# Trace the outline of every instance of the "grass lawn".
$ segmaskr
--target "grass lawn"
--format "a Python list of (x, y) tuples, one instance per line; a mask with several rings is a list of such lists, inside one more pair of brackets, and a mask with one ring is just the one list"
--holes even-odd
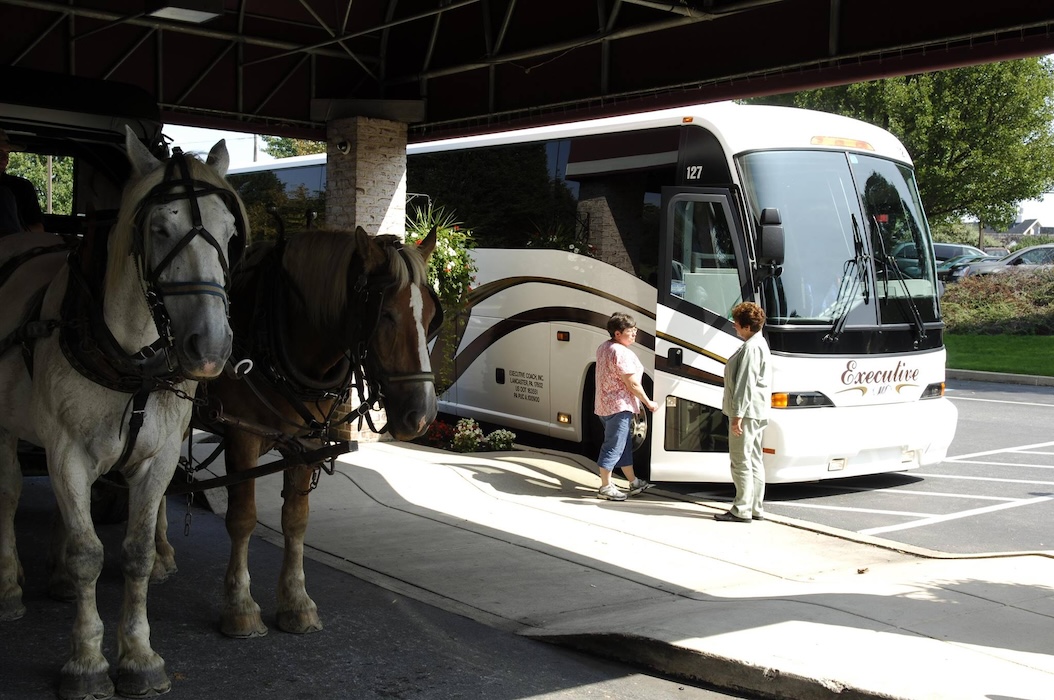
[(1010, 336), (1004, 335), (990, 336), (945, 334), (944, 338), (947, 351), (947, 367), (955, 369), (977, 370), (1032, 375), (1054, 376), (1054, 336)]

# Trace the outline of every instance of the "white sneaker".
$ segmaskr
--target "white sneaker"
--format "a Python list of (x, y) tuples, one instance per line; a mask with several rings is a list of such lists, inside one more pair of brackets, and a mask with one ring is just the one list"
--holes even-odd
[(641, 478), (637, 478), (629, 484), (628, 495), (631, 496), (635, 496), (652, 487), (655, 485)]
[(604, 500), (623, 501), (627, 499), (627, 495), (612, 484), (609, 484), (599, 489), (597, 497)]

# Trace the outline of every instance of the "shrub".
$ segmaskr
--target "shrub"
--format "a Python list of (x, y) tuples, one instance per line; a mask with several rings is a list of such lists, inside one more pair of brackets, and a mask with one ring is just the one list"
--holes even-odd
[(464, 418), (459, 420), (454, 430), (451, 446), (455, 451), (462, 452), (473, 452), (479, 450), (482, 444), (485, 442), (483, 432), (475, 421), (470, 418)]
[(498, 429), (487, 435), (486, 442), (491, 450), (498, 451), (508, 451), (513, 449), (513, 444), (517, 436), (511, 431), (503, 429)]
[(444, 449), (448, 450), (454, 435), (454, 428), (449, 424), (440, 420), (435, 420), (429, 427), (425, 435), (417, 440), (428, 446)]
[(406, 243), (417, 245), (429, 232), (434, 225), (437, 229), (437, 243), (429, 262), (429, 280), (439, 297), (445, 309), (455, 312), (461, 308), (465, 295), (474, 280), (476, 269), (470, 253), (474, 245), (471, 232), (456, 221), (453, 213), (448, 213), (440, 206), (433, 206), (430, 202), (426, 208), (414, 210), (406, 221)]
[(1014, 270), (996, 274), (964, 277), (960, 282), (948, 287), (941, 301), (943, 316), (949, 333), (969, 335), (1054, 335), (1054, 268), (1042, 268), (1033, 270)]
[(512, 431), (501, 429), (496, 430), (485, 437), (481, 429), (472, 418), (460, 419), (455, 427), (441, 420), (435, 420), (429, 428), (425, 435), (417, 439), (418, 443), (441, 449), (462, 452), (473, 452), (483, 450), (505, 451), (512, 450), (516, 436)]

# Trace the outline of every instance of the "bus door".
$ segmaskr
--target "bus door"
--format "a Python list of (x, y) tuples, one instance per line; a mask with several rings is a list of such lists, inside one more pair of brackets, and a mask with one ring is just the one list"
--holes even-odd
[(735, 333), (730, 317), (733, 306), (752, 297), (750, 251), (733, 191), (726, 188), (697, 188), (663, 187), (660, 217), (660, 241), (655, 343), (655, 395), (663, 400), (653, 422), (652, 480), (707, 480), (709, 474), (728, 476), (727, 420), (721, 412), (724, 367), (727, 359), (741, 343)]

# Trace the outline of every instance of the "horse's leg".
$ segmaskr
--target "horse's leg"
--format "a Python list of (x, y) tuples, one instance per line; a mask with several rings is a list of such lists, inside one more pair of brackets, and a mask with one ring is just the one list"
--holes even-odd
[(178, 456), (178, 443), (173, 450), (162, 449), (158, 455), (139, 464), (137, 468), (126, 476), (129, 483), (129, 515), (126, 533), (122, 545), (122, 567), (124, 575), (124, 593), (118, 632), (118, 655), (117, 692), (124, 697), (146, 697), (166, 692), (172, 687), (165, 671), (164, 660), (151, 648), (150, 631), (147, 613), (147, 593), (155, 559), (155, 537), (160, 502), (163, 498)]
[(67, 566), (67, 532), (63, 516), (59, 510), (52, 515), (49, 537), (48, 554), (46, 562), (46, 569), (48, 576), (48, 595), (55, 600), (66, 602), (74, 602), (77, 598), (75, 586)]
[[(248, 554), (249, 540), (257, 521), (254, 481), (249, 480), (228, 486), (228, 506), (225, 521), (231, 544), (231, 552), (224, 585), (224, 603), (220, 624), (221, 632), (228, 636), (238, 638), (260, 637), (267, 634), (267, 628), (263, 622), (259, 606), (251, 595), (248, 565)], [(255, 466), (259, 453), (257, 441), (251, 437), (233, 430), (228, 432), (225, 458), (227, 473), (233, 473)]]
[(174, 550), (167, 537), (167, 530), (168, 526), (166, 498), (162, 497), (159, 504), (154, 538), (155, 548), (155, 559), (150, 578), (151, 583), (160, 583), (166, 581), (170, 575), (177, 571)]
[(59, 696), (65, 700), (80, 700), (84, 698), (105, 698), (113, 695), (114, 687), (108, 675), (109, 666), (102, 652), (103, 624), (97, 610), (96, 585), (103, 563), (103, 546), (94, 529), (90, 509), (90, 487), (95, 475), (89, 475), (88, 458), (67, 440), (56, 440), (48, 454), (52, 486), (65, 528), (65, 567), (75, 594), (76, 610), (71, 636), (71, 656), (60, 672)]
[(14, 525), (15, 516), (21, 492), (23, 479), (17, 456), (17, 438), (6, 430), (0, 429), (0, 621), (17, 620), (25, 614), (25, 608), (22, 602), (22, 587), (23, 573), (17, 552)]
[(277, 593), (277, 623), (280, 629), (294, 633), (307, 633), (320, 631), (323, 626), (318, 614), (317, 607), (306, 591), (303, 563), (304, 541), (309, 515), (309, 493), (313, 467), (299, 467), (284, 472), (284, 499), (282, 511), (282, 526), (284, 537), (284, 555)]

